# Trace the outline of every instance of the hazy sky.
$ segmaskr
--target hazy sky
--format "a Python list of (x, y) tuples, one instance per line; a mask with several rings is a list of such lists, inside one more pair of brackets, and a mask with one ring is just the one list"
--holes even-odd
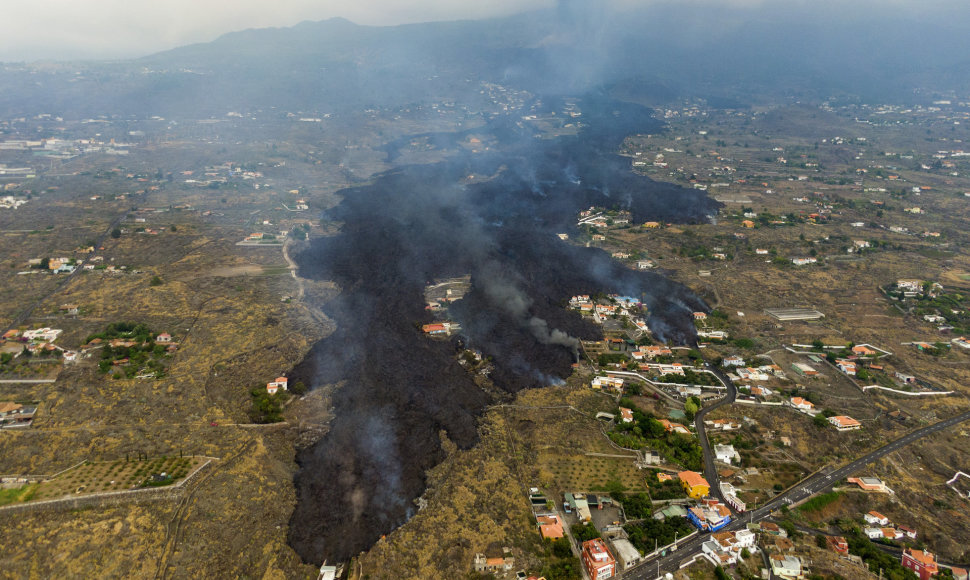
[(554, 5), (556, 0), (490, 0), (483, 2), (463, 0), (98, 0), (6, 0), (0, 24), (0, 61), (88, 58), (120, 58), (140, 56), (186, 44), (212, 40), (226, 32), (251, 28), (293, 25), (304, 20), (320, 20), (340, 16), (361, 24), (387, 24), (495, 16)]
[[(0, 61), (94, 58), (124, 58), (135, 57), (191, 43), (210, 41), (224, 33), (249, 28), (289, 26), (305, 20), (320, 20), (340, 16), (361, 24), (378, 25), (497, 16), (556, 5), (557, 0), (149, 0), (4, 0), (0, 23)], [(558, 0), (595, 3), (599, 6), (643, 6), (666, 2), (683, 5), (688, 3), (739, 6), (780, 7), (798, 5), (815, 7), (856, 5), (871, 5), (882, 13), (909, 9), (926, 14), (941, 5), (961, 6), (961, 12), (966, 11), (966, 0)]]

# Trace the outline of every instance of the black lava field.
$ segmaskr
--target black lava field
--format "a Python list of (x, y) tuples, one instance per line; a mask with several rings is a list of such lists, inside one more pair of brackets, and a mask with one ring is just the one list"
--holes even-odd
[[(455, 359), (459, 341), (494, 358), (493, 382), (509, 395), (526, 388), (554, 384), (570, 374), (578, 341), (601, 338), (600, 328), (562, 306), (571, 295), (604, 292), (640, 297), (650, 312), (648, 322), (657, 338), (688, 344), (696, 340), (690, 312), (708, 307), (686, 288), (654, 273), (634, 271), (614, 261), (603, 250), (575, 246), (556, 237), (559, 232), (575, 233), (577, 212), (594, 205), (631, 211), (635, 221), (702, 222), (715, 212), (718, 204), (701, 192), (651, 181), (631, 172), (629, 159), (614, 154), (626, 135), (660, 130), (646, 109), (593, 95), (582, 99), (584, 127), (579, 136), (543, 140), (509, 120), (498, 120), (480, 131), (498, 137), (501, 144), (488, 153), (457, 153), (444, 163), (398, 167), (378, 176), (372, 184), (342, 191), (343, 201), (326, 216), (343, 224), (337, 236), (317, 238), (297, 259), (302, 277), (336, 281), (342, 293), (321, 308), (337, 322), (337, 330), (314, 347), (293, 374), (311, 386), (341, 383), (333, 398), (335, 415), (327, 435), (312, 446), (298, 451), (297, 505), (290, 522), (290, 543), (306, 562), (346, 561), (404, 522), (417, 510), (413, 500), (424, 492), (424, 472), (441, 461), (440, 430), (463, 449), (476, 444), (476, 419), (495, 398), (478, 387)], [(419, 328), (433, 319), (425, 309), (423, 289), (431, 280), (471, 274), (472, 290), (449, 310), (462, 327), (461, 336), (448, 341), (428, 339)]]

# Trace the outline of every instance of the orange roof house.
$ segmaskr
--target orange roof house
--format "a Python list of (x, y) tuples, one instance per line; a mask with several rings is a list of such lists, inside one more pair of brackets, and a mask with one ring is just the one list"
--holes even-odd
[(556, 515), (543, 515), (537, 517), (537, 520), (542, 537), (545, 538), (555, 539), (564, 537), (564, 533), (562, 523)]
[(834, 416), (828, 418), (828, 421), (836, 427), (840, 431), (859, 429), (862, 427), (860, 422), (848, 416)]
[(696, 499), (706, 496), (710, 493), (710, 486), (706, 479), (697, 472), (690, 471), (678, 472), (678, 477), (689, 497)]
[(903, 553), (901, 562), (903, 567), (913, 571), (922, 580), (928, 580), (938, 572), (938, 568), (935, 557), (932, 553), (919, 550), (913, 550), (906, 548)]

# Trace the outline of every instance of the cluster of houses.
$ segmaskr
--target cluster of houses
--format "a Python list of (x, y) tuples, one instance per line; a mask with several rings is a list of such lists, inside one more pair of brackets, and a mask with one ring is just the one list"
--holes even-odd
[(902, 525), (895, 526), (887, 517), (876, 511), (871, 511), (862, 516), (867, 525), (863, 531), (869, 539), (887, 539), (891, 540), (902, 539), (910, 539), (915, 540), (917, 536), (916, 530), (908, 526)]
[(25, 348), (31, 354), (53, 353), (61, 355), (65, 363), (73, 362), (77, 360), (78, 353), (53, 344), (63, 331), (59, 329), (44, 327), (44, 328), (24, 330), (12, 329), (4, 333), (0, 339), (0, 349), (9, 352), (15, 356), (19, 356)]
[(642, 318), (635, 317), (643, 306), (639, 299), (625, 296), (611, 295), (604, 301), (593, 301), (589, 295), (577, 295), (570, 298), (569, 303), (570, 307), (583, 313), (591, 315), (595, 322), (602, 323), (608, 318), (619, 316), (631, 318), (631, 322), (641, 331), (646, 332), (650, 328)]
[(741, 552), (746, 549), (750, 552), (757, 552), (756, 541), (756, 535), (753, 531), (746, 529), (735, 531), (728, 531), (713, 533), (710, 539), (702, 544), (702, 555), (714, 564), (724, 567), (735, 564), (741, 559)]
[[(55, 274), (62, 273), (71, 273), (75, 271), (79, 264), (72, 258), (61, 257), (48, 259), (46, 269), (50, 272)], [(42, 268), (44, 265), (44, 260), (40, 258), (28, 259), (28, 266), (32, 268)]]

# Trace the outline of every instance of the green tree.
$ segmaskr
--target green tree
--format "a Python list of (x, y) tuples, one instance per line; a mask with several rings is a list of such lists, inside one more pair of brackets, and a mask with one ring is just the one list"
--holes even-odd
[(158, 276), (156, 275), (151, 278), (150, 282), (150, 286), (156, 287), (162, 285), (162, 279)]
[(121, 237), (122, 233), (120, 229), (120, 228), (115, 227), (117, 228), (112, 229), (110, 233), (111, 237), (115, 239), (117, 239)]

